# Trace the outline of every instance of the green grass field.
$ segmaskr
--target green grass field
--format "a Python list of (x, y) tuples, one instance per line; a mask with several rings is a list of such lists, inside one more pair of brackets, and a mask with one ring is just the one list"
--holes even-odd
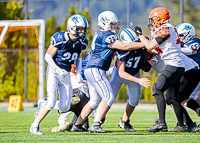
[[(156, 142), (154, 143), (163, 142), (179, 142), (183, 143), (184, 142), (190, 143), (200, 142), (200, 133), (174, 133), (169, 131), (176, 126), (176, 121), (175, 116), (172, 110), (168, 110), (166, 114), (166, 119), (168, 127), (169, 132), (161, 132), (155, 133), (147, 132), (146, 128), (153, 125), (156, 118), (158, 118), (157, 111), (151, 110), (135, 110), (131, 117), (131, 123), (137, 132), (126, 132), (118, 127), (118, 123), (120, 118), (123, 114), (123, 109), (115, 110), (117, 109), (111, 109), (107, 115), (107, 122), (101, 126), (108, 132), (104, 134), (90, 133), (70, 132), (64, 131), (66, 132), (52, 133), (51, 130), (53, 127), (58, 125), (57, 121), (59, 114), (53, 109), (48, 116), (44, 119), (40, 126), (41, 131), (43, 131), (45, 135), (42, 136), (32, 135), (29, 131), (30, 126), (34, 119), (33, 116), (36, 108), (24, 108), (24, 111), (17, 113), (8, 113), (6, 108), (0, 108), (0, 143), (7, 142), (32, 142), (30, 143), (39, 142), (54, 142), (58, 143), (63, 142), (76, 142), (80, 143), (87, 142), (85, 143), (94, 142), (105, 142), (109, 143), (118, 142), (128, 143), (133, 142)], [(200, 123), (200, 118), (196, 116), (194, 112), (190, 110), (189, 112), (191, 116), (195, 122)], [(69, 116), (68, 121), (71, 121), (73, 115)], [(89, 118), (91, 124), (94, 118)]]

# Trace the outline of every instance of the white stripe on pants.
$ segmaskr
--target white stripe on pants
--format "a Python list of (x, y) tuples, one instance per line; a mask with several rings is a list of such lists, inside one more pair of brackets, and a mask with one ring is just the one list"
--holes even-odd
[[(89, 69), (85, 69), (84, 73), (86, 78), (87, 78), (88, 84), (89, 86), (93, 86), (103, 101), (109, 105), (107, 106), (111, 106), (115, 99), (110, 83), (106, 76), (105, 71), (97, 68), (87, 68)], [(89, 95), (92, 96), (94, 95)]]

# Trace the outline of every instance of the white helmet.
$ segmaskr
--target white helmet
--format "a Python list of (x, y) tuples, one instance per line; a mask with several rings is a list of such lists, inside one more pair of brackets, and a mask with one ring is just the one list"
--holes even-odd
[[(79, 14), (77, 14), (72, 16), (68, 19), (67, 24), (67, 30), (72, 34), (76, 36), (80, 36), (82, 37), (86, 35), (89, 28), (87, 19), (83, 16)], [(78, 28), (84, 28), (84, 33), (82, 33), (78, 32)]]
[(123, 30), (120, 34), (120, 38), (122, 42), (126, 43), (130, 42), (134, 41), (132, 42), (137, 42), (139, 38), (138, 37), (134, 31), (130, 28), (127, 28), (123, 29)]
[[(118, 33), (119, 29), (118, 25), (119, 23), (118, 17), (117, 16), (114, 12), (110, 11), (105, 11), (101, 13), (100, 13), (98, 17), (98, 27), (100, 27), (104, 30), (107, 31), (111, 31), (115, 33)], [(113, 23), (117, 24), (117, 28), (114, 30), (112, 30), (111, 25), (111, 23)]]
[(183, 35), (184, 37), (183, 43), (185, 43), (190, 40), (194, 38), (195, 36), (195, 30), (194, 26), (189, 23), (181, 23), (176, 27), (177, 29), (177, 31), (179, 35)]

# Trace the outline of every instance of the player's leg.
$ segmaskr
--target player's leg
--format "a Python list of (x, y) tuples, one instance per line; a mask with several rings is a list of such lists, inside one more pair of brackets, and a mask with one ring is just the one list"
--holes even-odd
[[(88, 81), (88, 86), (89, 90), (90, 98), (89, 102), (85, 104), (85, 105), (81, 111), (81, 112), (76, 122), (73, 126), (71, 130), (72, 131), (76, 132), (77, 131), (88, 131), (86, 130), (82, 127), (82, 126), (84, 122), (88, 117), (94, 109), (96, 109), (101, 100), (101, 98), (97, 93), (94, 87), (92, 86), (94, 85), (89, 82), (91, 81)], [(85, 75), (91, 75), (91, 71), (86, 69), (85, 72), (84, 70)]]
[[(169, 72), (168, 73), (169, 76), (165, 75), (167, 76), (166, 85), (164, 85), (168, 87), (165, 94), (166, 96), (166, 101), (168, 105), (172, 104), (174, 109), (175, 114), (178, 121), (177, 126), (171, 130), (174, 132), (185, 132), (187, 131), (187, 127), (184, 125), (183, 120), (183, 114), (182, 107), (180, 103), (180, 101), (178, 97), (179, 89), (180, 85), (180, 81), (182, 76), (184, 72), (184, 68), (179, 68), (171, 66), (169, 66), (168, 69)], [(171, 70), (171, 74), (170, 72)]]
[[(98, 110), (97, 110), (95, 118), (93, 124), (90, 126), (89, 131), (92, 132), (98, 132), (102, 133), (107, 132), (100, 127), (101, 125), (101, 120), (103, 119), (110, 108), (110, 107), (114, 101), (115, 98), (110, 83), (107, 78), (104, 71), (100, 69), (95, 68), (91, 68), (92, 73), (90, 76), (90, 82), (95, 88), (99, 95), (101, 96), (102, 100), (98, 106)], [(87, 78), (89, 82), (89, 78), (87, 76)]]
[[(64, 84), (60, 83), (58, 85), (58, 89), (60, 97), (58, 98), (61, 100), (57, 100), (55, 105), (54, 108), (56, 110), (60, 113), (62, 110), (62, 112), (59, 117), (58, 120), (59, 126), (54, 127), (51, 131), (52, 132), (62, 132), (68, 129), (70, 125), (71, 124), (67, 121), (67, 117), (72, 113), (70, 110), (70, 108), (68, 112), (65, 111), (68, 110), (69, 106), (68, 103), (69, 105), (69, 100), (68, 98), (72, 98), (70, 97), (66, 98), (68, 97), (66, 96), (71, 96), (71, 94), (72, 94), (70, 90), (72, 89), (68, 89), (67, 90), (66, 85), (64, 87)], [(62, 95), (65, 95), (64, 99), (63, 99)], [(68, 87), (70, 88), (70, 86)]]
[[(159, 119), (156, 123), (156, 124), (151, 127), (147, 128), (147, 130), (152, 132), (163, 131), (167, 131), (167, 125), (165, 121), (165, 113), (166, 105), (165, 100), (163, 94), (163, 92), (167, 90), (168, 88), (168, 93), (170, 94), (166, 94), (167, 101), (169, 105), (172, 104), (173, 104), (174, 109), (178, 122), (178, 126), (180, 126), (184, 128), (185, 127), (183, 123), (183, 115), (180, 102), (179, 102), (177, 98), (179, 89), (180, 79), (183, 74), (184, 70), (184, 68), (180, 68), (167, 65), (164, 70), (161, 74), (157, 79), (152, 88), (153, 94), (155, 96), (158, 110), (159, 115)], [(170, 91), (169, 89), (170, 87)]]
[[(75, 113), (73, 119), (71, 123), (72, 127), (71, 125), (72, 128), (73, 124), (75, 124), (84, 106), (88, 103), (89, 99), (86, 95), (85, 93), (84, 93), (80, 90), (79, 89), (78, 95), (80, 99), (80, 102), (78, 104), (70, 106), (72, 107), (69, 109)], [(87, 120), (84, 120), (83, 124), (86, 129), (90, 128), (89, 127), (88, 118), (85, 119)], [(71, 131), (71, 129), (68, 130)]]
[(45, 105), (40, 109), (38, 114), (34, 121), (31, 125), (30, 130), (31, 133), (38, 135), (43, 135), (43, 134), (39, 129), (39, 125), (40, 123), (55, 105), (57, 98), (56, 100), (57, 96), (57, 91), (58, 81), (53, 71), (50, 66), (48, 66), (47, 71), (47, 101)]
[[(200, 70), (196, 69), (192, 69), (184, 73), (184, 75), (181, 80), (180, 88), (179, 93), (179, 98), (181, 102), (185, 102), (181, 104), (183, 104), (189, 108), (193, 110), (197, 113), (198, 116), (200, 116), (200, 105), (195, 101), (197, 98), (198, 97), (193, 95), (194, 91), (195, 90), (197, 89), (200, 79), (199, 74), (200, 76)], [(193, 97), (194, 98), (189, 98), (189, 97)]]
[[(124, 114), (122, 118), (119, 123), (119, 126), (127, 131), (132, 131), (130, 132), (136, 131), (132, 126), (130, 123), (130, 117), (133, 112), (135, 108), (139, 103), (141, 95), (141, 86), (139, 84), (129, 81), (128, 82), (127, 80), (123, 82), (126, 83), (128, 90), (129, 101), (128, 102), (125, 109)], [(138, 72), (135, 76), (134, 74), (134, 76), (139, 78), (140, 76)]]
[(67, 117), (73, 112), (69, 111), (65, 113), (61, 113), (58, 119), (59, 126), (57, 126), (53, 128), (52, 128), (51, 132), (62, 132), (68, 129), (70, 125), (71, 124), (67, 121)]
[(67, 74), (64, 79), (61, 79), (61, 77), (59, 82), (61, 82), (61, 84), (58, 84), (59, 100), (60, 101), (56, 102), (54, 109), (60, 110), (59, 111), (59, 113), (63, 113), (68, 111), (70, 108), (70, 104), (73, 94), (72, 86), (71, 85), (70, 74)]

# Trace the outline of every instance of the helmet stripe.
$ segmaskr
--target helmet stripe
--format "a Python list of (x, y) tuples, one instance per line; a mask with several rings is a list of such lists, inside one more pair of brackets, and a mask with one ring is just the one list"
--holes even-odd
[(124, 31), (128, 34), (131, 39), (131, 40), (135, 42), (136, 41), (134, 37), (128, 29), (124, 29)]
[(180, 28), (178, 27), (184, 23), (180, 23), (176, 28), (176, 29)]
[(83, 18), (85, 25), (85, 27), (89, 27), (87, 25), (87, 21), (85, 17), (81, 15), (79, 15)]

